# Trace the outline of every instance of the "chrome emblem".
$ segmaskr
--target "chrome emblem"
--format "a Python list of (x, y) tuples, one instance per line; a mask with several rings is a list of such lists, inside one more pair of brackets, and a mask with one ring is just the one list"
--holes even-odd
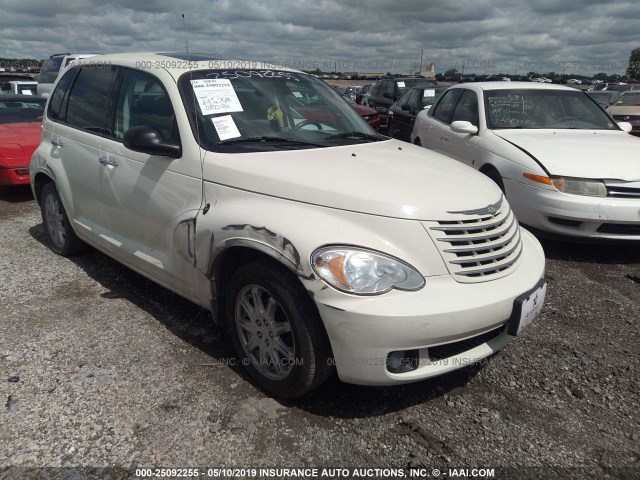
[(448, 211), (447, 213), (455, 214), (474, 215), (488, 215), (486, 214), (494, 215), (499, 212), (503, 202), (504, 198), (502, 195), (501, 197), (496, 203), (487, 205), (488, 206), (476, 209), (460, 211)]

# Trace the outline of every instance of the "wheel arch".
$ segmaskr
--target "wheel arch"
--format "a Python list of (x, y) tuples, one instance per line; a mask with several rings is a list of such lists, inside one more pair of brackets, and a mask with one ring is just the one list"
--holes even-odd
[(33, 182), (33, 189), (35, 198), (38, 204), (42, 203), (41, 202), (41, 198), (42, 190), (46, 184), (55, 182), (53, 178), (44, 173), (40, 172), (35, 175)]
[(479, 172), (483, 174), (488, 177), (495, 182), (502, 191), (505, 192), (504, 182), (502, 176), (498, 170), (493, 164), (489, 163), (485, 163), (479, 168)]
[(305, 275), (299, 261), (295, 262), (284, 253), (268, 245), (249, 239), (233, 239), (216, 252), (208, 272), (208, 276), (211, 280), (212, 310), (215, 322), (220, 325), (224, 324), (222, 317), (225, 313), (224, 308), (228, 285), (233, 273), (246, 264), (261, 260), (267, 261), (275, 266), (283, 267), (288, 270), (308, 296), (315, 309), (317, 310), (312, 293), (303, 284), (302, 279), (311, 280), (315, 279), (315, 274)]

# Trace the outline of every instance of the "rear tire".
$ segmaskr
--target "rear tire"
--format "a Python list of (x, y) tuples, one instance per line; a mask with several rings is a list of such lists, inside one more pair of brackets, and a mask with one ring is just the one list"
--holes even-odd
[(43, 221), (49, 242), (49, 247), (56, 253), (63, 256), (70, 256), (81, 252), (87, 250), (87, 245), (78, 238), (71, 227), (69, 220), (54, 183), (50, 182), (42, 188), (40, 200), (41, 212)]
[(267, 260), (259, 260), (240, 267), (230, 279), (226, 304), (226, 314), (229, 333), (243, 365), (253, 380), (266, 391), (280, 397), (290, 399), (300, 397), (325, 381), (332, 371), (330, 344), (321, 320), (311, 300), (293, 274), (277, 263)]

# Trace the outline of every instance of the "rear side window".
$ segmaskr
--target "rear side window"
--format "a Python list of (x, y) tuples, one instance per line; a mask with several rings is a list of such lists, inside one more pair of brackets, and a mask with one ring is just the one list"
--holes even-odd
[(51, 119), (60, 120), (64, 120), (63, 102), (68, 91), (79, 69), (72, 69), (67, 71), (58, 83), (52, 95), (49, 103), (47, 115)]
[(39, 83), (54, 83), (58, 75), (61, 65), (64, 56), (55, 56), (48, 59), (43, 63), (38, 80)]
[(116, 73), (116, 67), (96, 66), (98, 67), (83, 67), (80, 71), (69, 95), (66, 117), (66, 122), (70, 125), (81, 129), (100, 134), (108, 134), (106, 127), (107, 116)]

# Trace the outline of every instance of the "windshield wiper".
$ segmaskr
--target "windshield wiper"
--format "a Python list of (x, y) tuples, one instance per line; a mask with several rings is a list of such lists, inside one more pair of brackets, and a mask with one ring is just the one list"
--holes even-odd
[(331, 139), (346, 138), (353, 138), (366, 139), (376, 141), (380, 141), (386, 139), (379, 135), (370, 134), (362, 132), (354, 131), (350, 132), (343, 132), (338, 134), (330, 135), (327, 140)]
[(323, 147), (324, 145), (315, 144), (315, 143), (298, 140), (291, 138), (271, 136), (259, 136), (255, 137), (237, 138), (224, 141), (219, 141), (217, 145), (224, 145), (240, 143), (255, 142), (266, 142), (287, 143), (320, 147)]

